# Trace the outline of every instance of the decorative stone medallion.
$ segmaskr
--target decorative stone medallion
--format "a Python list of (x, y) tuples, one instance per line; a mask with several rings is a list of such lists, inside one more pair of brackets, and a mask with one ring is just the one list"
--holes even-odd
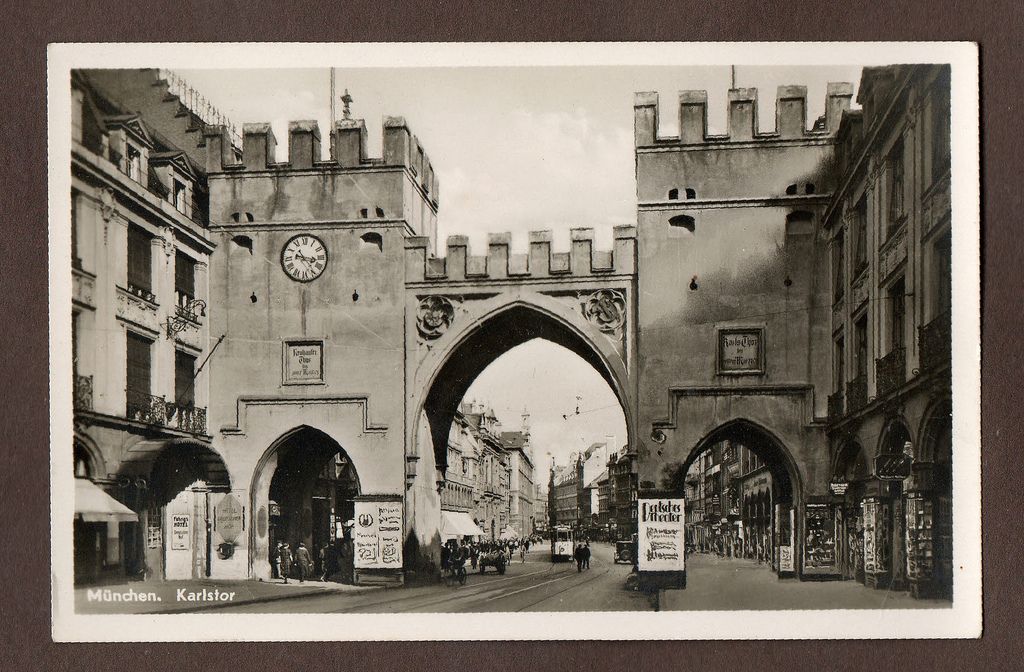
[(417, 327), (420, 335), (425, 339), (433, 340), (444, 334), (451, 325), (454, 319), (454, 308), (450, 300), (442, 296), (428, 296), (421, 300), (418, 310), (417, 319)]
[(626, 300), (621, 291), (610, 289), (603, 289), (580, 297), (580, 304), (584, 317), (598, 328), (602, 332), (610, 333), (618, 330), (625, 324), (625, 316)]

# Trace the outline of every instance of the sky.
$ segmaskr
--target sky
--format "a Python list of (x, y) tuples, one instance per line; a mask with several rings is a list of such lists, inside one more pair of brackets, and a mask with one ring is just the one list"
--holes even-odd
[[(597, 249), (610, 249), (612, 226), (636, 223), (632, 104), (635, 91), (658, 91), (661, 99), (660, 134), (677, 134), (677, 91), (698, 88), (707, 91), (709, 133), (726, 132), (727, 93), (733, 74), (730, 66), (672, 67), (552, 67), (362, 68), (339, 66), (336, 70), (337, 96), (347, 88), (352, 98), (352, 117), (366, 119), (370, 156), (380, 156), (383, 116), (403, 116), (429, 156), (439, 182), (439, 249), (449, 234), (468, 235), (473, 254), (485, 253), (487, 233), (511, 231), (513, 252), (525, 252), (529, 230), (552, 229), (555, 251), (569, 250), (569, 228), (594, 227)], [(536, 463), (566, 463), (571, 453), (613, 435), (620, 447), (626, 440), (623, 413), (606, 382), (579, 357), (552, 343), (531, 341), (497, 359), (474, 383), (466, 397), (492, 405), (505, 427), (519, 428), (524, 407), (528, 410)], [(330, 72), (329, 68), (256, 70), (220, 69), (176, 71), (235, 123), (271, 122), (278, 141), (278, 161), (287, 159), (287, 127), (290, 120), (318, 119), (323, 136), (322, 149), (327, 159), (330, 118)], [(779, 85), (800, 84), (808, 87), (808, 126), (823, 112), (827, 82), (859, 82), (861, 66), (783, 67), (738, 66), (735, 71), (735, 86), (759, 89), (759, 129), (774, 130), (775, 94)]]

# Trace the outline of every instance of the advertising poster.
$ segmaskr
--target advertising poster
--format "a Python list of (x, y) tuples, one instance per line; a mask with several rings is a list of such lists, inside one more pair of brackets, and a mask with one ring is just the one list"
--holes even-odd
[(355, 567), (365, 569), (402, 569), (402, 502), (398, 501), (375, 502), (357, 501), (355, 505), (355, 526), (353, 532), (353, 542), (355, 557)]
[(835, 536), (835, 522), (829, 506), (825, 504), (807, 504), (805, 510), (806, 533), (804, 566), (806, 571), (823, 570), (833, 570), (836, 563)]
[(638, 513), (639, 571), (682, 571), (685, 567), (685, 508), (683, 499), (657, 498), (659, 499), (640, 499)]

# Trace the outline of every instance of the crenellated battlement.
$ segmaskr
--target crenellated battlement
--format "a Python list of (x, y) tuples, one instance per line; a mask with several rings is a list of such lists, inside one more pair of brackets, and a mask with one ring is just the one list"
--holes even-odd
[(531, 231), (528, 238), (528, 253), (510, 254), (511, 234), (506, 232), (488, 234), (487, 255), (470, 255), (468, 237), (461, 235), (448, 236), (446, 257), (429, 256), (429, 238), (421, 236), (411, 237), (406, 240), (406, 281), (411, 282), (492, 280), (634, 274), (636, 269), (636, 227), (632, 225), (615, 226), (613, 250), (597, 250), (593, 249), (594, 231), (590, 228), (571, 228), (570, 250), (566, 252), (552, 252), (552, 234), (551, 230)]
[(725, 142), (739, 142), (818, 138), (834, 136), (838, 129), (842, 114), (849, 109), (853, 91), (851, 83), (828, 83), (826, 95), (825, 114), (817, 120), (811, 129), (807, 129), (806, 106), (807, 90), (805, 86), (786, 85), (778, 87), (776, 98), (776, 129), (772, 132), (761, 132), (758, 128), (757, 113), (758, 93), (756, 88), (739, 88), (730, 90), (728, 96), (728, 132), (724, 135), (709, 135), (707, 121), (707, 92), (703, 90), (680, 91), (678, 100), (679, 136), (658, 136), (659, 97), (657, 92), (637, 92), (634, 101), (636, 147), (674, 145), (719, 144)]
[(418, 139), (409, 129), (404, 117), (385, 117), (383, 124), (383, 156), (377, 159), (367, 156), (367, 130), (364, 120), (348, 118), (335, 121), (329, 139), (329, 159), (321, 160), (321, 134), (318, 123), (312, 120), (293, 121), (289, 123), (288, 162), (275, 162), (277, 140), (269, 123), (248, 123), (243, 125), (241, 160), (236, 160), (226, 126), (208, 125), (204, 132), (207, 148), (207, 174), (265, 171), (283, 172), (293, 170), (336, 169), (353, 169), (373, 167), (406, 167), (436, 207), (438, 199), (438, 187), (437, 178), (429, 159)]

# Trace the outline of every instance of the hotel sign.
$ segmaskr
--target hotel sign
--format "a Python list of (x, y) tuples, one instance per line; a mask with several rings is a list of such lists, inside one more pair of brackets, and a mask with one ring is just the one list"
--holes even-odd
[(720, 373), (762, 373), (764, 369), (763, 329), (759, 328), (749, 329), (719, 329), (718, 360), (718, 369)]

